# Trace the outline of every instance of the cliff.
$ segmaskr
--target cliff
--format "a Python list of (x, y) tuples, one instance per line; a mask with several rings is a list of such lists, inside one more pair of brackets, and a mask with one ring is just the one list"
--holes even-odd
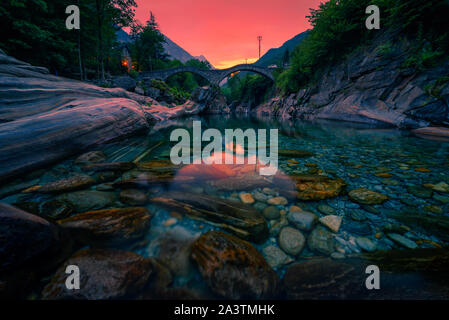
[(381, 126), (393, 126), (401, 128), (418, 128), (430, 126), (449, 126), (449, 79), (448, 74), (449, 62), (440, 62), (438, 66), (422, 71), (406, 67), (406, 60), (411, 47), (410, 41), (388, 33), (384, 33), (376, 38), (367, 45), (359, 48), (340, 63), (330, 67), (323, 73), (318, 82), (287, 96), (274, 98), (252, 111), (261, 116), (271, 116), (283, 118), (320, 119), (340, 120), (371, 124)]

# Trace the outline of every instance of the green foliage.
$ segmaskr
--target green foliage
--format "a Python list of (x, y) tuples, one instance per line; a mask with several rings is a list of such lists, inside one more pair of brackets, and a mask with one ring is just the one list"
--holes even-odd
[(254, 74), (245, 74), (243, 77), (238, 74), (229, 78), (227, 84), (221, 89), (226, 97), (228, 102), (245, 102), (252, 101), (256, 105), (257, 105), (263, 102), (268, 98), (271, 93), (272, 81), (260, 75)]
[[(291, 66), (277, 77), (276, 83), (281, 92), (286, 93), (297, 91), (298, 89), (316, 81), (326, 67), (340, 61), (345, 57), (364, 45), (377, 31), (368, 31), (365, 26), (365, 8), (372, 3), (367, 0), (331, 0), (321, 4), (318, 9), (311, 9), (308, 19), (313, 28), (306, 39), (301, 42), (291, 55)], [(401, 31), (401, 33), (413, 39), (418, 39), (415, 50), (411, 52), (407, 60), (406, 65), (420, 70), (433, 66), (438, 60), (449, 52), (449, 2), (445, 0), (431, 0), (427, 1), (415, 0), (379, 0), (375, 4), (379, 6), (381, 11), (381, 29), (389, 28)], [(381, 53), (388, 54), (392, 49), (392, 44), (387, 43), (378, 48)]]
[[(35, 65), (48, 67), (51, 72), (71, 76), (79, 72), (79, 50), (81, 55), (81, 62), (83, 71), (91, 76), (99, 75), (101, 57), (103, 58), (105, 70), (113, 73), (121, 72), (120, 59), (120, 53), (115, 42), (115, 26), (126, 26), (133, 20), (136, 3), (132, 0), (81, 0), (72, 2), (65, 0), (3, 0), (0, 9), (0, 28), (5, 36), (0, 39), (0, 48), (10, 55)], [(65, 21), (68, 16), (65, 12), (66, 7), (71, 4), (79, 5), (80, 11), (80, 30), (68, 30), (65, 25)]]
[(131, 47), (131, 52), (134, 63), (134, 67), (139, 71), (153, 71), (162, 68), (167, 59), (167, 57), (164, 51), (163, 44), (165, 41), (164, 37), (159, 30), (154, 15), (150, 11), (150, 17), (145, 26), (135, 23), (132, 27), (132, 31), (131, 36), (133, 40)]

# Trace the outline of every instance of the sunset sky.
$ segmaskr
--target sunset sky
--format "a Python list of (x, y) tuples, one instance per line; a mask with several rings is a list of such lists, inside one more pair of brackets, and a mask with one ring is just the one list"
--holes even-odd
[(136, 0), (138, 7), (136, 11), (136, 18), (143, 23), (148, 19), (150, 9), (154, 14), (162, 32), (172, 40), (194, 56), (204, 55), (216, 68), (225, 68), (244, 62), (247, 58), (249, 63), (254, 62), (258, 56), (258, 46), (257, 35), (263, 35), (261, 55), (271, 48), (279, 47), (286, 41), (301, 32), (311, 27), (305, 17), (309, 12), (309, 8), (317, 8), (321, 0)]

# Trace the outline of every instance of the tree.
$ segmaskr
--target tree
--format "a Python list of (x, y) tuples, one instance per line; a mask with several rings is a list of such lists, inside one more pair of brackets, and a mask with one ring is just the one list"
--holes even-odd
[(152, 71), (156, 69), (162, 68), (167, 58), (167, 56), (163, 47), (165, 40), (164, 36), (159, 31), (154, 15), (150, 11), (150, 18), (146, 23), (144, 27), (138, 23), (132, 26), (132, 38), (134, 41), (132, 47), (132, 55), (139, 71), (145, 71), (147, 70)]
[(289, 64), (290, 58), (290, 53), (288, 48), (287, 48), (283, 55), (282, 60), (282, 66), (285, 66)]
[(104, 57), (104, 35), (105, 31), (104, 28), (111, 30), (115, 24), (120, 27), (125, 27), (130, 25), (134, 19), (135, 14), (134, 9), (137, 5), (134, 0), (95, 0), (96, 17), (97, 25), (98, 47), (98, 60), (99, 78), (103, 81), (105, 80)]

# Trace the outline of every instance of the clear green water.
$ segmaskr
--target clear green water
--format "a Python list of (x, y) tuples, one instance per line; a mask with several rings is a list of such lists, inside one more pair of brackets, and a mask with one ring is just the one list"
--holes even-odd
[[(310, 151), (313, 155), (305, 158), (279, 157), (279, 169), (282, 174), (289, 175), (301, 174), (324, 175), (333, 178), (341, 178), (347, 183), (346, 191), (339, 196), (317, 201), (304, 201), (296, 199), (288, 199), (288, 203), (276, 206), (280, 214), (278, 218), (266, 221), (272, 230), (265, 241), (253, 245), (265, 256), (264, 248), (270, 245), (278, 247), (278, 233), (272, 227), (282, 219), (288, 214), (291, 206), (298, 206), (303, 210), (316, 214), (318, 218), (326, 216), (325, 212), (342, 217), (342, 224), (336, 234), (337, 252), (347, 254), (362, 252), (355, 240), (360, 237), (369, 238), (377, 250), (404, 249), (403, 245), (387, 236), (389, 232), (399, 233), (422, 248), (445, 247), (449, 241), (449, 229), (435, 228), (434, 218), (447, 224), (449, 217), (449, 194), (444, 189), (445, 184), (449, 184), (449, 142), (418, 138), (409, 132), (395, 129), (373, 128), (355, 124), (331, 122), (298, 122), (258, 121), (248, 118), (226, 117), (221, 115), (192, 119), (178, 120), (157, 125), (147, 136), (132, 137), (92, 149), (102, 151), (106, 156), (105, 162), (132, 161), (143, 163), (155, 160), (169, 160), (170, 149), (173, 144), (168, 141), (172, 130), (179, 127), (191, 130), (192, 120), (201, 120), (203, 130), (216, 127), (224, 134), (224, 128), (279, 128), (279, 149), (294, 149)], [(147, 256), (158, 256), (162, 242), (172, 238), (184, 240), (193, 238), (210, 230), (221, 229), (202, 221), (198, 221), (158, 206), (150, 201), (145, 205), (153, 215), (149, 229), (143, 241), (124, 247)], [(274, 195), (269, 195), (260, 188), (245, 190), (218, 190), (209, 183), (222, 177), (218, 171), (212, 173), (190, 167), (175, 170), (187, 170), (188, 175), (197, 179), (184, 184), (176, 171), (172, 182), (164, 185), (150, 185), (138, 188), (150, 198), (163, 196), (172, 190), (215, 196), (240, 202), (240, 193), (251, 193), (254, 199), (263, 194), (268, 198), (278, 195), (280, 190), (273, 186)], [(75, 165), (74, 157), (46, 169), (38, 171), (19, 179), (15, 183), (31, 181), (29, 185), (41, 185), (81, 173), (86, 173), (81, 166)], [(120, 189), (112, 187), (112, 183), (134, 176), (138, 176), (139, 169), (132, 169), (133, 172), (117, 172), (107, 181), (89, 186), (87, 191), (101, 190), (115, 195), (115, 201), (97, 209), (130, 206), (121, 202), (119, 197)], [(44, 202), (51, 200), (61, 195), (16, 192), (5, 197), (3, 201), (26, 207), (32, 204), (37, 212)], [(382, 204), (364, 205), (350, 200), (346, 192), (362, 187), (386, 195), (389, 199)], [(203, 286), (198, 273), (186, 267), (175, 279), (175, 285)], [(306, 246), (297, 257), (290, 256), (291, 263), (318, 254)], [(269, 204), (257, 200), (251, 204), (261, 212)], [(281, 263), (274, 269), (282, 276), (288, 264)], [(408, 216), (408, 219), (396, 219), (399, 215)], [(428, 184), (443, 186), (437, 190)], [(309, 232), (303, 232), (306, 238)]]

